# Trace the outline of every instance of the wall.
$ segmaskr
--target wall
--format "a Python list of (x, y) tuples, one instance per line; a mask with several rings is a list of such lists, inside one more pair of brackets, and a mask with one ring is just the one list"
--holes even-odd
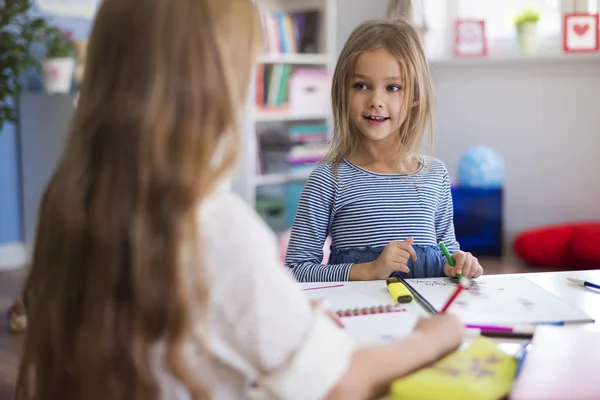
[(600, 158), (597, 153), (600, 148), (600, 115), (597, 104), (597, 95), (600, 91), (600, 55), (570, 55), (544, 61), (524, 60), (468, 60), (431, 63), (437, 94), (437, 126), (439, 134), (436, 154), (445, 162), (451, 175), (455, 177), (460, 155), (468, 148), (477, 144), (489, 145), (499, 151), (506, 163), (504, 216), (507, 245), (522, 230), (548, 224), (590, 219), (600, 219)]
[[(0, 269), (11, 267), (22, 263), (25, 257), (25, 252), (21, 242), (23, 238), (21, 200), (19, 161), (17, 156), (19, 143), (17, 127), (12, 124), (6, 124), (0, 133)], [(50, 21), (64, 28), (71, 29), (77, 39), (88, 37), (92, 21), (84, 19), (51, 17)], [(30, 72), (26, 74), (26, 90), (35, 91), (41, 89), (41, 81), (37, 73)]]
[(337, 50), (339, 55), (345, 42), (352, 31), (363, 21), (374, 18), (384, 18), (387, 11), (388, 0), (337, 0), (337, 11), (338, 17), (336, 22), (337, 28)]

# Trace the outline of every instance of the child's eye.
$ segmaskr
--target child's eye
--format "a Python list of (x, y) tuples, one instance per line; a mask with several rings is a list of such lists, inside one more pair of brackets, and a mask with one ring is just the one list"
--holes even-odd
[(387, 88), (388, 91), (396, 92), (401, 90), (401, 87), (398, 85), (389, 85)]
[(355, 83), (353, 86), (353, 88), (360, 90), (364, 90), (368, 89), (367, 85), (359, 82), (360, 83)]

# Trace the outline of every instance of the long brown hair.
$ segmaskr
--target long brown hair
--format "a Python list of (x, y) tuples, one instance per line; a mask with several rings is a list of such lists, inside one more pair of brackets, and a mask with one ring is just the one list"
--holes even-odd
[[(29, 320), (16, 390), (16, 400), (71, 399), (157, 399), (161, 396), (152, 358), (156, 345), (164, 342), (166, 369), (196, 398), (209, 398), (208, 384), (187, 363), (182, 348), (192, 335), (192, 310), (206, 310), (208, 284), (197, 264), (185, 270), (182, 249), (197, 240), (196, 208), (237, 159), (237, 116), (244, 99), (260, 37), (258, 17), (250, 0), (104, 0), (97, 14), (91, 36), (79, 101), (64, 153), (43, 195), (30, 274), (23, 291)], [(202, 260), (200, 247), (195, 249), (198, 261)]]
[(398, 60), (405, 84), (402, 103), (406, 109), (406, 118), (399, 130), (399, 146), (396, 152), (396, 160), (403, 160), (419, 147), (426, 133), (429, 133), (429, 149), (433, 149), (433, 91), (428, 63), (425, 56), (419, 31), (405, 19), (397, 18), (393, 20), (371, 20), (363, 22), (351, 34), (345, 44), (338, 59), (332, 82), (332, 107), (334, 123), (334, 132), (330, 149), (326, 159), (335, 165), (356, 153), (359, 145), (359, 134), (349, 119), (348, 93), (357, 58), (364, 52), (382, 49), (387, 51)]

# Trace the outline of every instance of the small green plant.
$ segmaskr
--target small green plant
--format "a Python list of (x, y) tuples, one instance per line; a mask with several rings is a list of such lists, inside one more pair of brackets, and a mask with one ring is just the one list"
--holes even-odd
[(46, 49), (46, 58), (67, 58), (74, 57), (75, 53), (75, 45), (72, 32), (68, 30), (62, 30), (55, 26), (50, 26), (45, 31), (40, 38)]
[(526, 10), (516, 16), (514, 22), (515, 25), (518, 26), (524, 23), (536, 23), (539, 21), (540, 17), (539, 13), (533, 10)]
[(16, 122), (17, 117), (14, 106), (22, 89), (21, 75), (28, 68), (37, 64), (37, 60), (31, 56), (30, 47), (32, 43), (36, 42), (36, 38), (46, 29), (46, 19), (35, 17), (31, 14), (32, 0), (0, 0), (0, 133), (5, 122)]

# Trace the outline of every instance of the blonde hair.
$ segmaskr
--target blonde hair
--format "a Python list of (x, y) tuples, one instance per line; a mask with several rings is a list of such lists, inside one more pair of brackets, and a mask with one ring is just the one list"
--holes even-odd
[[(168, 372), (196, 398), (210, 397), (206, 376), (201, 383), (196, 369), (186, 361), (183, 347), (192, 336), (193, 314), (206, 315), (208, 285), (202, 267), (201, 247), (193, 249), (199, 262), (188, 268), (181, 250), (199, 235), (196, 217), (198, 205), (232, 167), (238, 154), (237, 116), (244, 99), (260, 40), (259, 18), (250, 0), (104, 0), (97, 14), (90, 39), (81, 91), (65, 150), (43, 195), (30, 274), (23, 292), (29, 320), (16, 389), (16, 400), (71, 399), (159, 400), (160, 390), (151, 356), (158, 343), (165, 343), (165, 361)], [(199, 343), (207, 358), (205, 343)]]
[(399, 129), (399, 146), (396, 153), (396, 160), (403, 160), (414, 152), (420, 145), (427, 130), (430, 134), (430, 151), (433, 147), (433, 91), (429, 68), (424, 52), (419, 31), (405, 19), (373, 20), (364, 22), (353, 31), (344, 46), (338, 59), (332, 82), (332, 105), (334, 124), (334, 132), (329, 152), (326, 159), (333, 164), (337, 164), (356, 153), (359, 145), (359, 133), (349, 120), (348, 92), (350, 88), (350, 83), (358, 57), (365, 52), (383, 49), (387, 51), (398, 60), (404, 81), (403, 100), (402, 104), (406, 109), (406, 118)]

